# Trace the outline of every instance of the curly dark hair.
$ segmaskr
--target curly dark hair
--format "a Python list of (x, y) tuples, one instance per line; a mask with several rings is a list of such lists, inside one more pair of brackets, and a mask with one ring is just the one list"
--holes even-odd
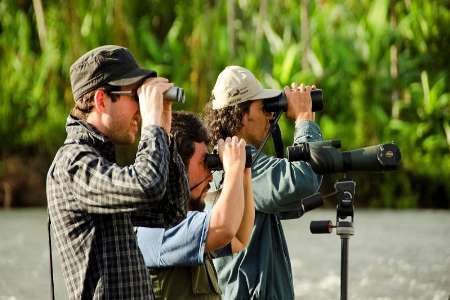
[(209, 138), (207, 130), (199, 118), (195, 114), (188, 112), (181, 111), (177, 111), (172, 113), (171, 133), (174, 137), (178, 151), (187, 169), (189, 161), (193, 155), (195, 150), (194, 142), (200, 143), (204, 142), (207, 146), (209, 143)]
[(245, 113), (249, 112), (251, 101), (246, 101), (246, 102), (216, 110), (212, 109), (211, 103), (207, 104), (204, 111), (204, 119), (210, 135), (211, 139), (211, 144), (212, 146), (216, 145), (219, 139), (224, 139), (227, 137), (231, 137), (237, 134), (242, 127), (242, 119)]

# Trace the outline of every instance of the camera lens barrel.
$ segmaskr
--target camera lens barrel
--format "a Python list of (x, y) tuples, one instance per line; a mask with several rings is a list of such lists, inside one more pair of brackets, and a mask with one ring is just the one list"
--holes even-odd
[(184, 89), (176, 86), (173, 86), (163, 94), (164, 98), (165, 99), (181, 103), (185, 103), (185, 96)]
[[(283, 90), (279, 96), (269, 99), (263, 101), (264, 110), (268, 112), (277, 112), (281, 111), (286, 112), (288, 108), (288, 104), (286, 95)], [(313, 112), (322, 111), (324, 107), (323, 98), (323, 94), (321, 89), (316, 89), (311, 91), (312, 109)]]

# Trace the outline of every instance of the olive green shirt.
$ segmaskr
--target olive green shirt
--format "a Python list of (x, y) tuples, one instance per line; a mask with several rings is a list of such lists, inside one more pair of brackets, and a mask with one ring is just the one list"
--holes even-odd
[(217, 274), (213, 265), (212, 260), (209, 255), (207, 255), (203, 264), (195, 266), (177, 267), (173, 267), (158, 269), (154, 268), (150, 270), (153, 291), (156, 300), (167, 300), (178, 299), (186, 300), (190, 299), (203, 300), (221, 300), (221, 293), (218, 284)]

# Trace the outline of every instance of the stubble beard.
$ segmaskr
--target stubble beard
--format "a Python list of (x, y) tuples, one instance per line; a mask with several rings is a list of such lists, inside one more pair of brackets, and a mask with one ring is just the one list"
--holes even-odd
[(131, 121), (128, 125), (126, 130), (124, 126), (120, 124), (116, 124), (110, 128), (110, 133), (109, 137), (114, 144), (123, 145), (130, 145), (134, 143), (136, 139), (139, 129), (139, 122), (137, 122), (137, 126), (136, 127), (132, 125), (134, 121)]
[(188, 204), (188, 209), (191, 211), (200, 211), (200, 212), (204, 211), (206, 205), (203, 199), (204, 199), (209, 189), (209, 185), (207, 185), (202, 191), (198, 197), (191, 197)]
[(189, 210), (192, 211), (197, 211), (201, 212), (204, 211), (205, 207), (205, 204), (203, 200), (202, 201), (202, 196), (200, 196), (196, 198), (190, 198), (189, 203)]

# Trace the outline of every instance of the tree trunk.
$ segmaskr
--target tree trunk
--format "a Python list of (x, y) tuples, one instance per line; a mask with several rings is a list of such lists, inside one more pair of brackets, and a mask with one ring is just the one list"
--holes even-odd
[(36, 18), (38, 35), (39, 37), (40, 45), (41, 49), (45, 49), (47, 40), (47, 32), (45, 22), (44, 12), (41, 0), (33, 0), (33, 6)]
[(256, 29), (256, 33), (257, 41), (260, 42), (262, 38), (263, 32), (263, 21), (267, 19), (267, 0), (262, 0), (260, 1), (259, 16), (259, 23)]
[[(398, 46), (394, 43), (390, 48), (390, 73), (392, 80), (394, 84), (391, 95), (391, 116), (394, 120), (399, 118), (399, 90), (397, 86), (398, 82)], [(390, 5), (390, 25), (393, 30), (396, 30), (397, 24), (397, 17), (395, 11), (395, 0)]]
[(302, 53), (302, 70), (304, 70), (308, 69), (309, 63), (308, 64), (308, 59), (310, 48), (310, 31), (309, 27), (308, 6), (308, 0), (301, 0), (300, 16), (301, 20), (301, 31)]
[(10, 183), (6, 181), (4, 183), (3, 181), (4, 197), (4, 201), (3, 206), (5, 209), (9, 209), (11, 207), (12, 203), (12, 188)]

